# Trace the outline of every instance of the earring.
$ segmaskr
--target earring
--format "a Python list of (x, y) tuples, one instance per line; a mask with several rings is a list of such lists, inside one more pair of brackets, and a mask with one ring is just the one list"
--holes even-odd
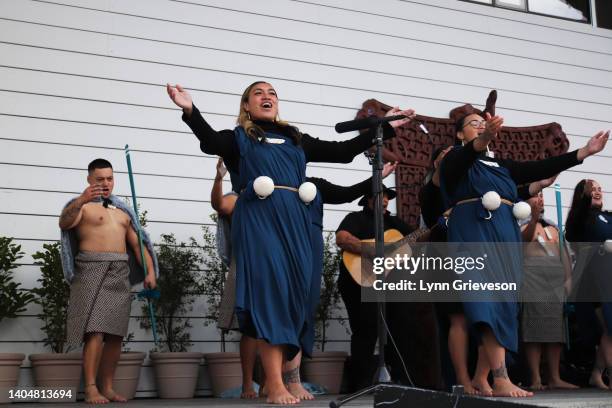
[(250, 112), (247, 111), (248, 120), (251, 121), (251, 119)]

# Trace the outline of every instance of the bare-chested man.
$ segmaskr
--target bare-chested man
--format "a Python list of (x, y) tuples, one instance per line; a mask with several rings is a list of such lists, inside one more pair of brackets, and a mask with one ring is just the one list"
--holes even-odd
[[(131, 284), (134, 280), (130, 274), (128, 263), (128, 244), (137, 261), (141, 260), (138, 236), (132, 221), (134, 216), (130, 209), (112, 194), (114, 183), (113, 170), (109, 161), (97, 159), (89, 163), (87, 180), (89, 184), (82, 194), (67, 205), (62, 212), (59, 223), (64, 238), (71, 234), (75, 235), (78, 246), (78, 255), (66, 262), (65, 258), (73, 256), (70, 251), (62, 250), (65, 275), (71, 283), (71, 292), (68, 313), (68, 344), (77, 345), (84, 341), (83, 360), (85, 383), (85, 398), (87, 403), (102, 404), (110, 402), (126, 402), (125, 398), (114, 391), (112, 385), (115, 368), (120, 357), (122, 340), (127, 332), (131, 302)], [(145, 249), (145, 260), (148, 272), (145, 278), (141, 271), (140, 282), (144, 278), (144, 288), (156, 288), (156, 274), (151, 249)]]

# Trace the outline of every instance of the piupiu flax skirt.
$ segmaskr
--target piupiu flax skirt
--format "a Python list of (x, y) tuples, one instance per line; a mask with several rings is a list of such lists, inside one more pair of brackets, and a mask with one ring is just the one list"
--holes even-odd
[(530, 301), (521, 304), (521, 318), (522, 340), (526, 342), (547, 343), (565, 343), (565, 324), (563, 308), (564, 280), (564, 272), (563, 265), (557, 257), (526, 257), (524, 264), (524, 279), (523, 290)]
[(223, 292), (220, 303), (218, 322), (217, 325), (220, 330), (239, 330), (238, 323), (235, 312), (236, 300), (236, 273), (235, 264), (232, 260), (225, 282)]
[(78, 346), (82, 343), (85, 334), (93, 332), (110, 334), (124, 337), (127, 333), (131, 302), (131, 287), (129, 281), (128, 255), (123, 253), (85, 252), (80, 252), (75, 258), (75, 275), (71, 285), (67, 319), (67, 342), (69, 346)]

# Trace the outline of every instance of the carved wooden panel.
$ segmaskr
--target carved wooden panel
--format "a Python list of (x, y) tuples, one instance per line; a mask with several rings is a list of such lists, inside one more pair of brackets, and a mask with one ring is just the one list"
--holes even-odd
[[(396, 171), (397, 206), (398, 216), (412, 226), (419, 226), (420, 207), (418, 201), (418, 193), (430, 166), (432, 153), (438, 148), (453, 145), (455, 141), (455, 122), (466, 114), (477, 113), (484, 116), (486, 112), (495, 115), (496, 91), (491, 91), (487, 100), (483, 112), (468, 104), (452, 109), (448, 118), (437, 118), (418, 115), (416, 119), (396, 130), (397, 137), (385, 142), (385, 146), (400, 157), (401, 161)], [(542, 125), (526, 127), (512, 127), (504, 126), (498, 138), (490, 145), (497, 157), (507, 158), (519, 161), (540, 160), (567, 152), (570, 144), (559, 123), (550, 123)], [(392, 107), (373, 99), (364, 102), (361, 109), (357, 114), (357, 118), (372, 116), (383, 116)], [(424, 133), (419, 127), (421, 123), (428, 129), (429, 134)]]

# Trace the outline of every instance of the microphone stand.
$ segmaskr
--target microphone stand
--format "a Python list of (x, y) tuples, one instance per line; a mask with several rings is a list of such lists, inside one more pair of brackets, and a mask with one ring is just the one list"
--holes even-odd
[[(376, 125), (375, 140), (374, 138), (376, 148), (372, 165), (372, 189), (374, 200), (375, 252), (375, 257), (384, 257), (384, 225), (383, 202), (383, 187), (382, 178), (383, 162), (382, 158), (383, 138), (383, 120)], [(376, 306), (378, 311), (377, 317), (378, 351), (377, 369), (373, 379), (373, 385), (365, 388), (338, 400), (330, 402), (330, 408), (338, 408), (347, 403), (357, 398), (371, 393), (386, 385), (391, 383), (391, 377), (385, 362), (385, 345), (387, 341), (387, 334), (383, 320), (385, 315), (384, 291), (379, 291), (378, 298)], [(385, 279), (384, 274), (380, 274), (380, 279)]]

